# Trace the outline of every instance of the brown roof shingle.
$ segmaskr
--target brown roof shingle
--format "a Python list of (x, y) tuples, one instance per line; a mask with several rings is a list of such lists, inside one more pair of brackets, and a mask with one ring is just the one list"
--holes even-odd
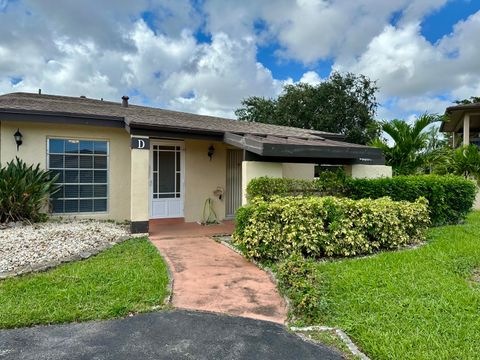
[(193, 114), (131, 104), (127, 107), (123, 107), (120, 102), (113, 102), (80, 97), (72, 97), (18, 92), (0, 96), (0, 111), (7, 112), (22, 111), (61, 114), (67, 116), (96, 116), (115, 117), (122, 118), (128, 126), (146, 126), (171, 129), (179, 129), (197, 131), (205, 131), (222, 133), (229, 132), (244, 134), (263, 135), (271, 135), (283, 137), (320, 138), (343, 139), (342, 135), (326, 132), (259, 123), (254, 123), (210, 116)]

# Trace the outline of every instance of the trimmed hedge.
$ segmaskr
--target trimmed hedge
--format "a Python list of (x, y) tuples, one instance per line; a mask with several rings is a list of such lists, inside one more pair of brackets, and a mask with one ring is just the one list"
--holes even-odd
[(314, 180), (300, 180), (265, 177), (254, 179), (248, 184), (247, 190), (248, 198), (261, 197), (267, 201), (274, 196), (320, 196), (331, 195), (348, 197), (355, 199), (370, 198), (374, 199), (387, 196), (397, 201), (414, 201), (420, 197), (425, 197), (429, 203), (430, 217), (433, 225), (455, 224), (463, 220), (472, 207), (474, 202), (477, 189), (475, 183), (462, 177), (449, 175), (445, 176), (433, 175), (405, 176), (398, 176), (391, 178), (367, 179), (352, 179), (341, 173), (325, 173), (321, 178)]
[(429, 224), (428, 203), (425, 198), (420, 198), (412, 203), (404, 201), (396, 202), (389, 198), (353, 200), (347, 198), (325, 197), (275, 197), (267, 201), (257, 198), (252, 200), (251, 204), (238, 210), (236, 221), (236, 229), (233, 236), (234, 241), (242, 250), (247, 257), (265, 261), (276, 261), (287, 257), (294, 253), (310, 258), (345, 256), (352, 256), (372, 253), (382, 249), (393, 249), (425, 240), (425, 232)]
[(354, 199), (369, 198), (373, 199), (388, 196), (397, 201), (404, 200), (409, 201), (413, 201), (422, 196), (426, 198), (429, 203), (430, 217), (433, 225), (455, 224), (463, 220), (471, 209), (474, 203), (477, 189), (475, 183), (462, 177), (449, 175), (445, 176), (435, 175), (425, 175), (421, 176), (398, 176), (391, 178), (365, 179), (349, 179), (347, 183), (345, 195)]
[(318, 178), (314, 180), (307, 180), (284, 178), (279, 178), (261, 177), (251, 180), (247, 186), (247, 196), (250, 201), (256, 197), (261, 197), (267, 200), (274, 196), (340, 196), (346, 192), (346, 183), (347, 177), (342, 170), (337, 172), (326, 172), (320, 173)]

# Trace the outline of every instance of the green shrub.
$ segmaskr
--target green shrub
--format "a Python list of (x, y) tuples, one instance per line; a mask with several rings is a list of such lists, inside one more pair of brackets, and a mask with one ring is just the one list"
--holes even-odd
[(279, 287), (281, 292), (288, 297), (291, 302), (291, 310), (294, 316), (298, 316), (307, 321), (318, 319), (319, 315), (325, 307), (322, 300), (319, 283), (320, 279), (316, 270), (315, 262), (311, 259), (306, 259), (297, 254), (293, 254), (278, 264), (276, 270), (276, 276), (279, 283)]
[(433, 225), (455, 224), (464, 219), (466, 215), (472, 208), (476, 193), (476, 186), (474, 182), (459, 176), (445, 175), (447, 176), (431, 175), (407, 176), (396, 176), (392, 178), (366, 179), (352, 179), (339, 172), (322, 174), (322, 178), (314, 180), (299, 180), (280, 178), (272, 178), (264, 177), (251, 180), (247, 188), (248, 198), (261, 197), (266, 200), (276, 196), (322, 196), (329, 195), (350, 197), (354, 199), (390, 197), (398, 202), (404, 200), (413, 202), (420, 197), (424, 197), (428, 200), (431, 220)]
[(429, 225), (428, 204), (426, 198), (420, 198), (412, 203), (404, 201), (394, 202), (390, 198), (353, 200), (347, 198), (325, 197), (275, 197), (267, 201), (257, 198), (252, 200), (250, 205), (240, 210), (237, 219), (237, 226), (233, 236), (235, 242), (242, 250), (247, 257), (261, 260), (276, 261), (287, 257), (294, 252), (306, 257), (318, 258), (323, 257), (348, 256), (371, 253), (383, 249), (395, 249), (408, 244), (417, 243), (425, 239), (425, 231)]
[(473, 206), (477, 189), (475, 183), (462, 177), (449, 175), (442, 176), (438, 175), (420, 175), (418, 176), (396, 176), (392, 178), (366, 179), (348, 179), (346, 185), (346, 190), (345, 195), (353, 199), (370, 198), (374, 199), (387, 196), (397, 201), (401, 200), (414, 201), (420, 197), (425, 197), (429, 203), (430, 216), (432, 224), (436, 226), (446, 224), (455, 224), (464, 219)]
[(251, 180), (247, 186), (247, 193), (248, 199), (252, 199), (256, 197), (261, 197), (266, 200), (274, 196), (341, 196), (345, 191), (346, 174), (342, 171), (334, 172), (322, 172), (316, 180), (306, 180), (283, 178), (276, 178), (262, 177)]
[(51, 178), (50, 172), (42, 170), (39, 165), (33, 166), (34, 165), (27, 166), (21, 159), (17, 158), (15, 160), (7, 163), (5, 167), (0, 168), (0, 222), (19, 221), (39, 221), (44, 219), (46, 215), (42, 213), (42, 209), (47, 203), (50, 195), (56, 191), (57, 187), (54, 183), (57, 178)]

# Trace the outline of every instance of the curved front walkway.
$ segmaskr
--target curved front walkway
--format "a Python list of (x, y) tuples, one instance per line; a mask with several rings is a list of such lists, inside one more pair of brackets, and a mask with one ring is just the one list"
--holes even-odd
[(152, 242), (160, 251), (165, 258), (172, 272), (173, 278), (173, 305), (178, 308), (184, 309), (208, 311), (282, 323), (286, 321), (286, 306), (275, 285), (267, 274), (227, 247), (218, 243), (206, 236), (184, 235), (173, 238), (167, 238), (153, 234), (149, 237)]

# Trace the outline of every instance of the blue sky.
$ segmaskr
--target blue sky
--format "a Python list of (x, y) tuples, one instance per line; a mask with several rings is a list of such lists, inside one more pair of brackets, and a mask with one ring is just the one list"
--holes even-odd
[(233, 117), (243, 98), (250, 96), (277, 97), (284, 85), (301, 81), (315, 84), (326, 79), (333, 70), (363, 74), (376, 81), (380, 88), (378, 118), (387, 120), (395, 118), (411, 119), (424, 112), (441, 112), (456, 99), (480, 94), (480, 47), (476, 46), (480, 35), (480, 1), (474, 0), (263, 0), (135, 0), (85, 0), (81, 2), (48, 0), (0, 0), (0, 93), (42, 90), (47, 93), (119, 100), (122, 95), (129, 94), (134, 102), (189, 112)]
[(455, 24), (462, 20), (466, 19), (471, 15), (480, 10), (480, 1), (472, 0), (455, 0), (449, 2), (438, 10), (425, 17), (422, 22), (422, 34), (429, 42), (434, 43), (446, 35), (452, 32)]
[[(430, 43), (434, 44), (444, 36), (451, 33), (455, 24), (462, 20), (466, 20), (471, 15), (480, 10), (480, 1), (470, 0), (454, 0), (449, 2), (444, 6), (424, 17), (421, 22), (421, 33)], [(276, 78), (285, 79), (290, 77), (295, 81), (299, 81), (303, 74), (307, 71), (312, 70), (318, 73), (322, 78), (326, 78), (332, 70), (332, 66), (334, 62), (332, 58), (319, 60), (314, 63), (307, 66), (298, 61), (287, 60), (278, 58), (275, 53), (281, 47), (277, 42), (272, 42), (258, 48), (257, 60), (269, 68)], [(398, 19), (398, 13), (391, 17), (390, 23), (395, 24)], [(199, 36), (203, 38), (203, 33)]]

